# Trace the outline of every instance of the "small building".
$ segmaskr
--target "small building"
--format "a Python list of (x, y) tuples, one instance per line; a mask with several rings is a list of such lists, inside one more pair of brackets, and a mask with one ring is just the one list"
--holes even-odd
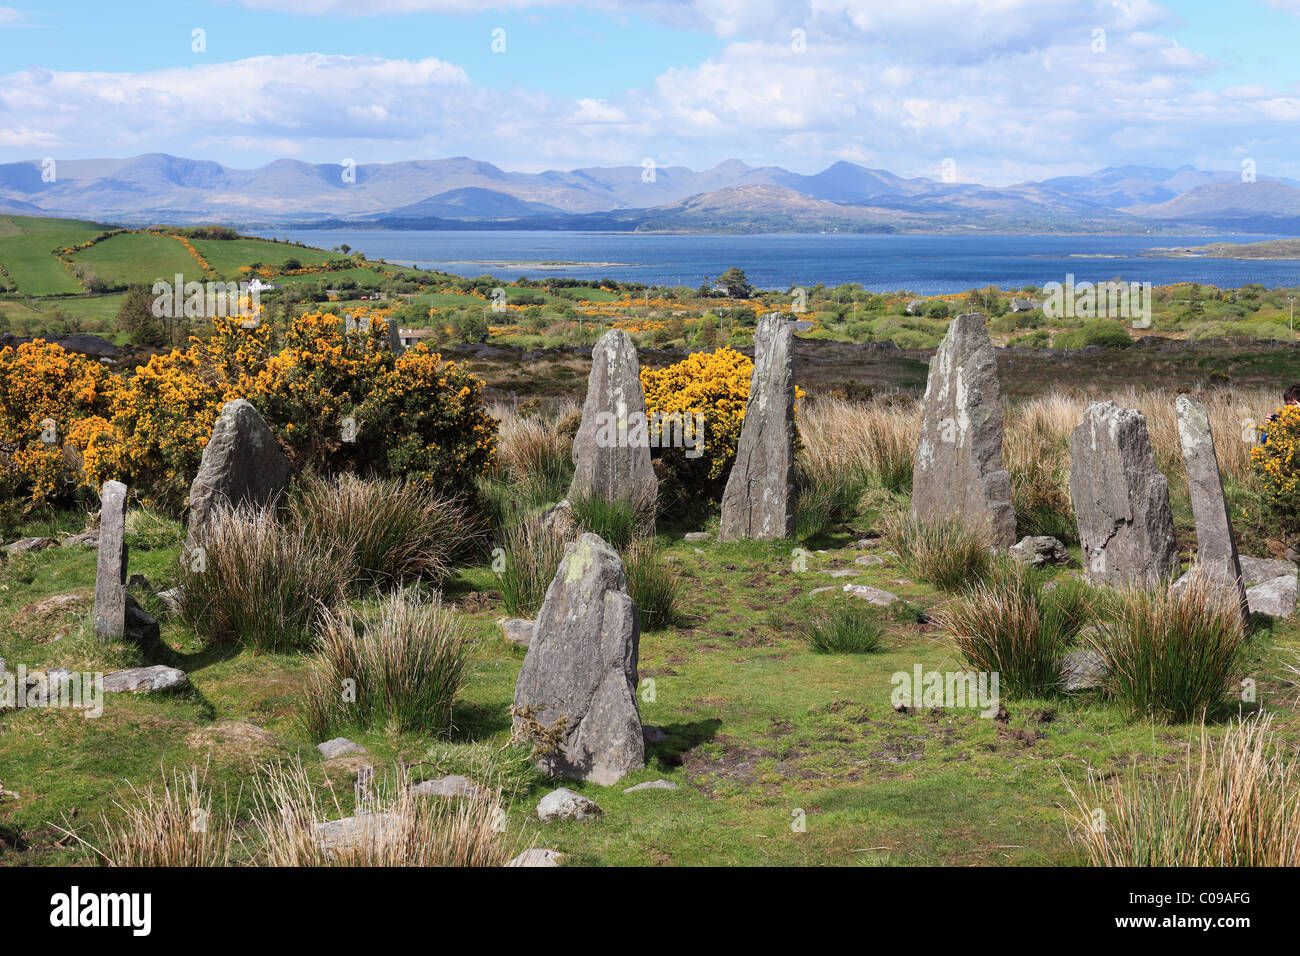
[(1029, 311), (1039, 308), (1039, 304), (1030, 299), (1016, 298), (1010, 300), (1009, 310), (1014, 313)]
[(409, 348), (423, 341), (428, 341), (432, 342), (437, 336), (437, 331), (432, 329), (406, 329), (398, 328), (399, 339), (403, 348)]
[(911, 315), (921, 315), (927, 304), (926, 300), (920, 299), (909, 301), (906, 307), (906, 312)]

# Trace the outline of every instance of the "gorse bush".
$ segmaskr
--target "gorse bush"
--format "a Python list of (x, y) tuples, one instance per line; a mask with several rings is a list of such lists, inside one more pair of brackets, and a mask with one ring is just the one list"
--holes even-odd
[[(465, 679), (471, 641), (455, 612), (442, 606), (439, 597), (424, 601), (413, 591), (401, 588), (356, 610), (346, 606), (326, 612), (320, 622), (303, 705), (302, 720), (311, 739), (327, 739), (343, 729), (392, 728), (401, 731), (441, 734), (451, 730), (453, 702)], [(355, 688), (354, 699), (343, 699), (342, 687)]]
[(1220, 587), (1206, 575), (1193, 572), (1182, 587), (1154, 591), (1127, 589), (1110, 592), (1093, 629), (1085, 635), (1085, 641), (1103, 656), (1109, 671), (1108, 690), (1132, 717), (1177, 722), (1203, 718), (1225, 705), (1227, 687), (1240, 660), (1246, 637), (1239, 604), (1231, 588)]
[(1032, 697), (1055, 693), (1061, 685), (1060, 657), (1074, 645), (1093, 608), (1094, 598), (1090, 589), (1078, 582), (1062, 582), (1047, 591), (1035, 573), (1019, 565), (1000, 561), (986, 578), (936, 610), (936, 623), (951, 636), (966, 661), (978, 671), (999, 674), (1000, 690), (1013, 696)]
[(301, 479), (289, 502), (290, 521), (313, 545), (330, 553), (341, 563), (351, 562), (350, 579), (369, 583), (402, 582), (420, 578), (440, 580), (452, 572), (454, 556), (462, 552), (478, 530), (465, 507), (457, 501), (442, 498), (431, 488), (402, 479), (362, 479), (346, 473), (331, 480), (312, 475)]
[(813, 650), (825, 653), (870, 653), (880, 648), (885, 630), (874, 612), (867, 608), (855, 605), (840, 605), (828, 610), (816, 611), (799, 623), (797, 629), (798, 636)]
[(272, 508), (232, 507), (218, 505), (198, 547), (181, 556), (180, 579), (183, 594), (180, 613), (213, 645), (239, 643), (261, 650), (282, 650), (305, 647), (310, 643), (312, 626), (324, 610), (340, 601), (354, 565), (352, 556), (323, 548), (301, 529), (281, 524)]
[(1300, 531), (1300, 406), (1285, 406), (1277, 411), (1275, 420), (1265, 422), (1266, 441), (1251, 448), (1251, 467), (1253, 475), (1271, 512), (1288, 532), (1295, 534)]
[(1066, 784), (1075, 805), (1073, 836), (1083, 845), (1092, 866), (1227, 867), (1258, 866), (1294, 867), (1300, 864), (1300, 785), (1294, 760), (1272, 731), (1269, 717), (1231, 722), (1218, 742), (1202, 725), (1199, 758), (1189, 751), (1187, 763), (1172, 774), (1135, 770), (1101, 779), (1090, 775), (1087, 784), (1078, 788)]
[(900, 561), (910, 574), (946, 591), (955, 591), (979, 583), (987, 577), (991, 564), (987, 535), (969, 528), (956, 519), (935, 519), (921, 518), (899, 511), (885, 521), (885, 535), (900, 557)]

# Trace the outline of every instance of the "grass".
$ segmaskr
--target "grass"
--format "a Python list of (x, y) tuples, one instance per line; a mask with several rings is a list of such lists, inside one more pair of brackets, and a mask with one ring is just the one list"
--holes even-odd
[(1300, 864), (1300, 787), (1295, 760), (1273, 732), (1271, 717), (1232, 722), (1218, 742), (1202, 726), (1198, 758), (1190, 747), (1184, 766), (1171, 775), (1131, 772), (1101, 780), (1091, 775), (1085, 785), (1069, 788), (1074, 804), (1075, 839), (1082, 844), (1093, 866), (1222, 867), (1265, 866), (1294, 867)]
[(100, 278), (113, 285), (137, 283), (148, 286), (159, 280), (173, 281), (176, 274), (182, 274), (186, 281), (208, 281), (200, 265), (176, 238), (144, 232), (128, 232), (113, 236), (74, 254), (72, 262), (89, 266)]
[(885, 521), (885, 536), (897, 552), (904, 567), (913, 575), (945, 591), (956, 591), (979, 584), (989, 575), (992, 564), (986, 537), (954, 519), (937, 520), (915, 516), (901, 510)]
[(569, 501), (576, 525), (581, 531), (595, 534), (617, 549), (627, 548), (636, 538), (645, 534), (653, 525), (653, 514), (649, 506), (629, 499), (608, 500), (596, 495), (576, 496)]
[(349, 728), (393, 727), (402, 731), (446, 734), (452, 727), (452, 706), (465, 677), (470, 645), (466, 627), (454, 612), (443, 606), (439, 596), (427, 601), (408, 589), (398, 589), (356, 611), (346, 606), (326, 612), (321, 621), (303, 704), (303, 721), (309, 737), (323, 741)]
[(9, 224), (6, 234), (0, 238), (0, 263), (16, 283), (20, 292), (37, 296), (81, 293), (85, 290), (75, 277), (52, 253), (55, 248), (72, 247), (103, 232), (107, 227), (85, 221), (44, 219), (18, 216), (3, 216), (0, 222)]
[(812, 650), (823, 653), (836, 654), (857, 654), (870, 653), (879, 649), (883, 639), (885, 629), (875, 613), (863, 607), (852, 605), (840, 605), (830, 610), (812, 613), (799, 627), (799, 635)]
[(622, 553), (629, 593), (639, 609), (642, 631), (658, 630), (673, 625), (680, 613), (682, 590), (680, 574), (662, 560), (660, 549), (653, 539), (641, 539), (630, 544)]
[(543, 602), (547, 590), (574, 535), (548, 526), (539, 516), (529, 516), (504, 530), (499, 549), (494, 549), (493, 568), (506, 612), (515, 617), (533, 617)]
[(1246, 636), (1235, 594), (1194, 573), (1184, 588), (1150, 591), (1134, 589), (1109, 592), (1093, 631), (1086, 635), (1087, 643), (1103, 656), (1110, 672), (1108, 689), (1131, 716), (1178, 723), (1213, 716), (1227, 704), (1226, 691), (1241, 662)]

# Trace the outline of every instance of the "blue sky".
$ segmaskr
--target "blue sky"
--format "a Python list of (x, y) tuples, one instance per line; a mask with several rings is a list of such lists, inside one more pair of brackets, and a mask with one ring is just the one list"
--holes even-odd
[[(1252, 158), (1261, 173), (1300, 177), (1300, 67), (1300, 0), (1164, 0), (908, 0), (591, 0), (584, 7), (553, 0), (505, 0), (496, 8), (469, 0), (237, 0), (135, 5), (74, 0), (0, 1), (0, 160), (125, 156), (157, 151), (248, 167), (284, 156), (314, 162), (377, 162), (464, 154), (519, 170), (656, 162), (704, 168), (731, 157), (810, 173), (842, 159), (910, 175), (932, 175), (951, 158), (961, 179), (1000, 184), (1127, 163), (1226, 169)], [(192, 50), (193, 29), (205, 30), (206, 51)], [(493, 30), (504, 30), (505, 51), (493, 52)]]

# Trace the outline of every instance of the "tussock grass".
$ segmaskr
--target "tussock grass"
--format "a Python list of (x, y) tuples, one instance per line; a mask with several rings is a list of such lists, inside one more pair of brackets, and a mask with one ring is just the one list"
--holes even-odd
[(519, 617), (533, 617), (543, 602), (547, 590), (569, 545), (576, 539), (576, 533), (563, 531), (548, 525), (538, 516), (526, 516), (505, 529), (502, 534), (501, 548), (504, 553), (504, 560), (497, 577), (498, 585), (506, 609), (511, 615)]
[(1061, 684), (1060, 657), (1073, 645), (1092, 612), (1096, 599), (1090, 588), (1076, 581), (1062, 582), (1048, 592), (1032, 571), (1010, 562), (998, 562), (987, 580), (974, 586), (936, 611), (936, 623), (951, 635), (966, 661), (978, 671), (999, 674), (1000, 689), (1011, 696), (1032, 697), (1054, 694)]
[(291, 521), (313, 545), (352, 565), (351, 579), (367, 583), (402, 582), (420, 578), (439, 580), (453, 572), (455, 555), (463, 551), (477, 530), (466, 508), (457, 501), (441, 498), (431, 490), (414, 483), (396, 479), (362, 479), (346, 473), (333, 479), (309, 476), (301, 480), (289, 504)]
[(878, 650), (882, 643), (885, 629), (875, 613), (865, 607), (843, 604), (827, 610), (815, 611), (797, 625), (797, 634), (812, 650), (823, 653), (868, 653)]
[(516, 848), (500, 829), (504, 814), (500, 790), (484, 787), (485, 793), (452, 799), (416, 796), (406, 785), (405, 774), (397, 773), (375, 780), (354, 809), (355, 828), (347, 835), (326, 839), (320, 824), (346, 816), (335, 793), (326, 804), (301, 762), (274, 763), (255, 779), (252, 818), (259, 845), (259, 859), (267, 865), (282, 867), (461, 867), (502, 866), (510, 860)]
[(100, 864), (112, 867), (207, 867), (228, 865), (235, 839), (233, 826), (227, 816), (213, 814), (213, 795), (207, 784), (207, 771), (192, 765), (185, 776), (175, 769), (170, 780), (164, 772), (161, 787), (151, 785), (141, 790), (128, 782), (128, 788), (113, 804), (121, 819), (111, 824), (105, 815), (91, 828), (92, 836), (89, 841), (68, 829), (64, 831), (89, 849)]
[(914, 451), (920, 434), (920, 408), (914, 401), (856, 403), (830, 397), (821, 397), (800, 410), (799, 432), (802, 445), (801, 464), (812, 485), (828, 484), (833, 476), (845, 476), (861, 488), (873, 484), (895, 493), (910, 489)]
[(1198, 757), (1191, 749), (1185, 766), (1171, 776), (1134, 771), (1102, 781), (1092, 776), (1078, 789), (1065, 782), (1074, 804), (1072, 836), (1082, 844), (1093, 866), (1230, 867), (1300, 865), (1300, 784), (1295, 763), (1271, 731), (1271, 717), (1253, 717), (1230, 723), (1221, 739), (1215, 743), (1202, 725)]
[(625, 548), (638, 538), (652, 532), (654, 524), (654, 507), (652, 502), (643, 502), (630, 499), (607, 500), (598, 495), (584, 495), (571, 498), (570, 503), (575, 522), (581, 531), (595, 534), (617, 549)]
[[(471, 644), (464, 625), (454, 611), (443, 607), (439, 596), (425, 601), (411, 589), (401, 588), (356, 610), (347, 605), (326, 612), (321, 620), (300, 717), (311, 739), (325, 740), (346, 728), (391, 728), (401, 731), (441, 734), (451, 730), (453, 701), (464, 683)], [(355, 687), (355, 700), (344, 699), (343, 687)]]
[(682, 585), (680, 573), (662, 561), (658, 548), (653, 539), (641, 539), (634, 542), (622, 552), (629, 593), (638, 607), (642, 630), (655, 630), (671, 626), (678, 617)]
[(1157, 590), (1121, 589), (1109, 592), (1093, 629), (1085, 635), (1086, 642), (1101, 654), (1109, 668), (1108, 690), (1132, 717), (1177, 722), (1203, 718), (1224, 706), (1228, 683), (1240, 661), (1246, 637), (1235, 595), (1204, 575), (1194, 572), (1182, 588)]
[(898, 511), (884, 522), (885, 536), (898, 554), (900, 562), (910, 574), (944, 591), (957, 591), (983, 581), (989, 574), (992, 563), (987, 536), (953, 519), (936, 520), (916, 517), (905, 511)]
[(273, 509), (245, 506), (218, 506), (206, 530), (199, 562), (194, 555), (182, 555), (180, 578), (183, 593), (181, 613), (211, 644), (239, 643), (261, 650), (281, 650), (304, 647), (311, 641), (311, 629), (324, 609), (340, 601), (354, 565), (350, 556), (323, 548), (302, 529), (279, 523)]

